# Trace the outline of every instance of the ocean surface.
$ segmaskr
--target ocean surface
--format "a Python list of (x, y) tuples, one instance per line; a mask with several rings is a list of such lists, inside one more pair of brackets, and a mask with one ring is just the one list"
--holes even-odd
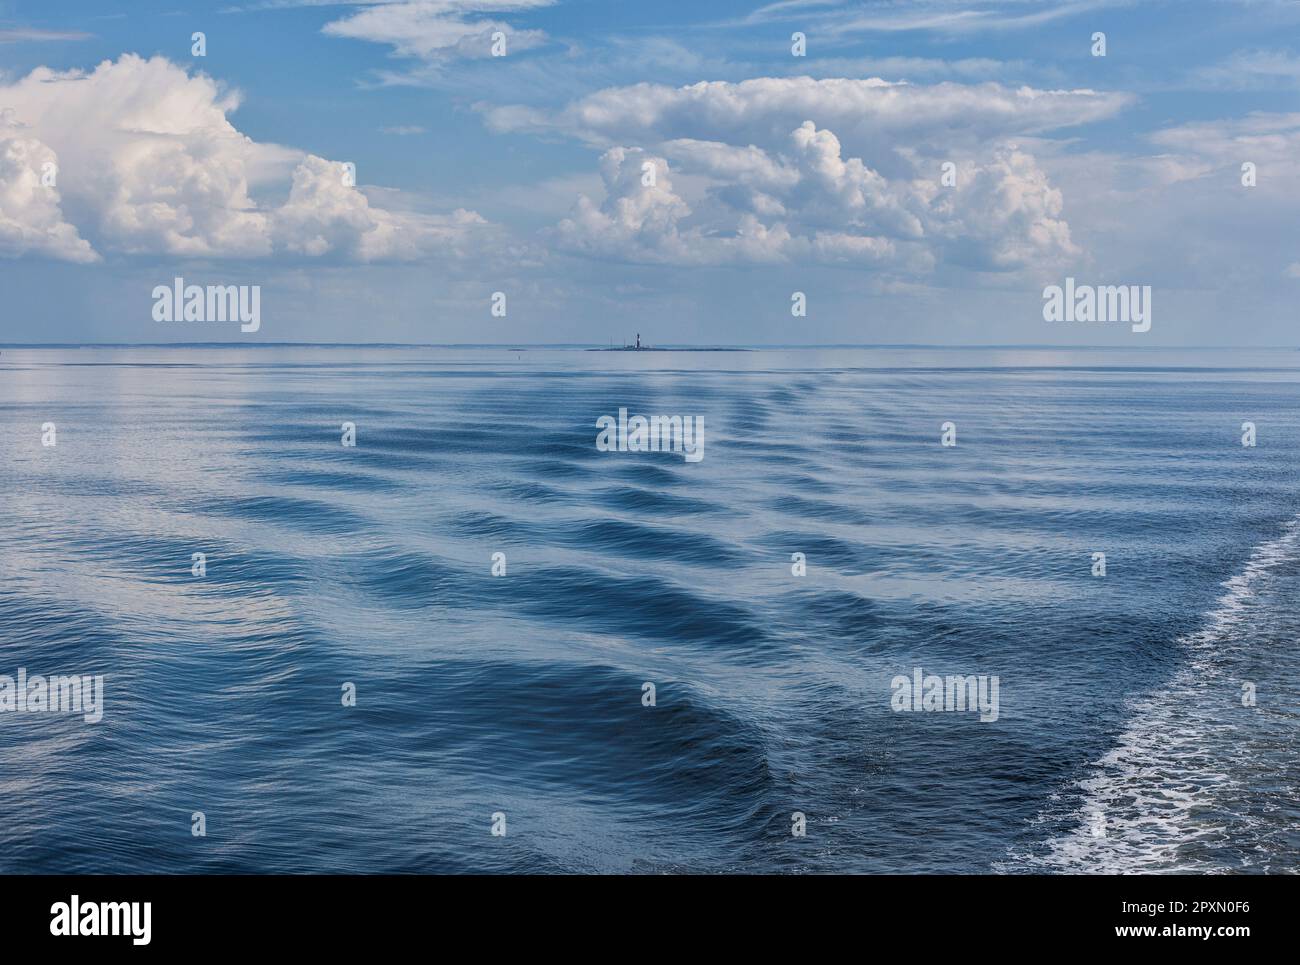
[[(104, 715), (0, 712), (0, 872), (1297, 872), (1300, 864), (1300, 354), (1295, 350), (804, 349), (676, 353), (440, 348), (2, 348), (0, 366), (0, 673), (104, 675)], [(596, 419), (619, 412), (704, 417), (705, 457), (596, 450)], [(1001, 707), (995, 722), (970, 712), (894, 712), (892, 680), (923, 673), (998, 676)], [(941, 446), (941, 423), (955, 423), (957, 445)], [(356, 423), (356, 447), (341, 445), (342, 423)], [(1256, 423), (1258, 445), (1241, 445), (1245, 421)], [(56, 446), (41, 445), (45, 422), (56, 424)], [(192, 575), (193, 553), (206, 554), (206, 575)]]

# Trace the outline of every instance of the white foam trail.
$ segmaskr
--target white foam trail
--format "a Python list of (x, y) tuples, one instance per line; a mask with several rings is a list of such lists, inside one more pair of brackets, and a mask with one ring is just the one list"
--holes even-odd
[(1182, 873), (1227, 870), (1197, 855), (1196, 843), (1220, 835), (1220, 828), (1194, 820), (1196, 810), (1207, 807), (1238, 783), (1225, 769), (1227, 759), (1206, 746), (1210, 723), (1220, 727), (1216, 742), (1234, 725), (1203, 716), (1199, 711), (1208, 701), (1223, 702), (1222, 661), (1215, 658), (1231, 643), (1232, 633), (1249, 614), (1262, 580), (1277, 566), (1295, 559), (1300, 540), (1300, 520), (1289, 521), (1281, 535), (1258, 546), (1241, 572), (1222, 583), (1225, 591), (1208, 614), (1204, 628), (1177, 641), (1188, 651), (1188, 662), (1162, 690), (1133, 701), (1130, 723), (1110, 752), (1091, 765), (1092, 774), (1076, 785), (1084, 800), (1075, 816), (1080, 825), (1049, 841), (1045, 855), (1017, 856), (1001, 864), (1001, 871), (1040, 870), (1073, 873)]

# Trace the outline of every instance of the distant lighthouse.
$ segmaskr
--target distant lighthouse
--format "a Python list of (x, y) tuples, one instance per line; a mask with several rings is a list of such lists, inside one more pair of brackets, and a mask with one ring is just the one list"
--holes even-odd
[(640, 339), (640, 335), (641, 334), (637, 333), (636, 338), (636, 348), (639, 350), (641, 347)]

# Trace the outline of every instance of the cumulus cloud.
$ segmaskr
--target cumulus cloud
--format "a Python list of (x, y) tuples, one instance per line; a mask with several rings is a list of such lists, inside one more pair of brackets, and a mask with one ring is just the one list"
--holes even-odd
[(1003, 271), (1067, 260), (1081, 254), (1062, 215), (1064, 205), (1062, 192), (1050, 184), (1046, 174), (1031, 155), (1010, 145), (997, 148), (989, 159), (958, 166), (956, 188), (934, 194), (930, 223), (946, 262), (983, 271)]
[(677, 225), (692, 212), (689, 205), (674, 192), (665, 159), (651, 156), (641, 149), (612, 148), (600, 158), (600, 171), (608, 196), (599, 206), (585, 196), (580, 197), (571, 216), (559, 223), (555, 233), (558, 241), (569, 250), (596, 256), (619, 255), (642, 260), (672, 263), (687, 259), (698, 240), (698, 230), (683, 238)]
[(12, 107), (15, 118), (56, 150), (61, 158), (60, 185), (72, 209), (84, 212), (85, 228), (103, 248), (130, 253), (158, 252), (194, 256), (255, 256), (268, 254), (266, 215), (258, 211), (248, 194), (246, 169), (259, 149), (231, 126), (225, 115), (238, 106), (238, 98), (202, 75), (191, 77), (162, 57), (147, 60), (128, 54), (116, 62), (103, 62), (92, 72), (39, 69), (0, 91), (0, 99)]
[(287, 203), (273, 213), (273, 235), (277, 244), (290, 252), (315, 257), (334, 253), (361, 262), (390, 259), (413, 260), (432, 248), (452, 246), (471, 229), (488, 224), (474, 212), (459, 209), (448, 216), (424, 215), (407, 212), (397, 213), (372, 207), (367, 197), (348, 184), (350, 174), (344, 164), (309, 155), (294, 171), (292, 188)]
[[(50, 220), (59, 209), (57, 196), (46, 195), (40, 208), (24, 192), (25, 181), (2, 180), (6, 252), (29, 252), (83, 260), (94, 254), (77, 233), (86, 234), (101, 252), (216, 258), (263, 258), (283, 253), (304, 257), (334, 256), (362, 260), (419, 258), (483, 223), (475, 216), (436, 217), (375, 209), (336, 163), (277, 145), (256, 143), (236, 129), (227, 116), (238, 107), (239, 97), (204, 75), (193, 75), (162, 57), (123, 56), (87, 72), (39, 69), (0, 90), (0, 101), (9, 107), (10, 129), (22, 131), (19, 146), (11, 132), (4, 156), (7, 169), (30, 164), (44, 150), (57, 155), (64, 211), (77, 228)], [(289, 195), (282, 205), (254, 200), (255, 188), (271, 197)], [(8, 226), (23, 211), (21, 232)]]
[[(558, 246), (591, 256), (679, 264), (810, 261), (912, 274), (947, 265), (980, 272), (1006, 272), (1060, 264), (1081, 255), (1063, 215), (1064, 198), (1030, 152), (1005, 135), (1065, 125), (1115, 109), (1117, 101), (1089, 92), (1008, 91), (994, 85), (917, 87), (879, 81), (824, 81), (767, 78), (737, 84), (709, 83), (675, 90), (649, 85), (602, 92), (539, 121), (595, 144), (615, 135), (627, 139), (602, 155), (603, 202), (584, 195), (553, 233)], [(700, 198), (689, 198), (673, 189), (669, 169), (705, 184)], [(1043, 106), (1078, 102), (1084, 106), (1069, 117), (1048, 117)], [(496, 117), (497, 127), (536, 126), (516, 112)], [(845, 127), (854, 143), (870, 148), (871, 160), (849, 150), (842, 132), (825, 118)], [(941, 163), (953, 159), (957, 183), (940, 184)], [(656, 179), (647, 185), (642, 170), (653, 163)], [(776, 134), (781, 124), (803, 112), (804, 116)]]
[(64, 220), (57, 188), (57, 157), (54, 151), (37, 139), (22, 136), (21, 131), (6, 122), (7, 113), (0, 115), (0, 256), (15, 257), (29, 251), (62, 260), (85, 263), (99, 259), (87, 241), (80, 237), (75, 227)]

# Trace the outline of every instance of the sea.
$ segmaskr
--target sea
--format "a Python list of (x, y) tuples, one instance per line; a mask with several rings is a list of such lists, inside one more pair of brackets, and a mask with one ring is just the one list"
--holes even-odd
[[(614, 352), (569, 347), (271, 346), (0, 347), (0, 873), (1297, 873), (1300, 860), (1300, 355), (1295, 349), (1214, 350), (870, 347)], [(620, 413), (702, 418), (704, 454), (599, 450), (597, 420)], [(997, 679), (997, 719), (961, 706), (898, 710), (897, 685), (915, 674)], [(3, 681), (24, 674), (103, 676), (102, 718), (21, 703)]]

